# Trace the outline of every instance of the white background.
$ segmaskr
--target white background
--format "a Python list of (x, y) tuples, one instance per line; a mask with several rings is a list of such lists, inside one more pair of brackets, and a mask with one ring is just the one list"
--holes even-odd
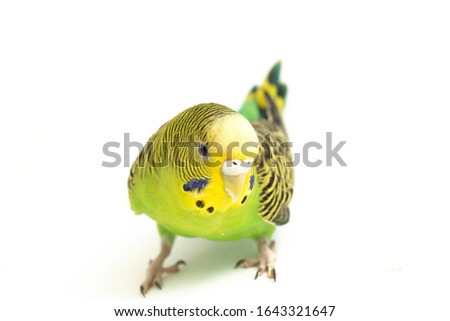
[[(444, 1), (374, 1), (370, 4), (357, 1), (271, 2), (254, 1), (219, 3), (192, 1), (151, 4), (147, 1), (29, 1), (5, 1), (0, 4), (0, 132), (1, 136), (0, 179), (0, 320), (22, 319), (26, 316), (42, 319), (115, 319), (112, 308), (187, 307), (242, 307), (255, 310), (258, 305), (337, 305), (332, 320), (449, 320), (449, 158), (450, 10)], [(132, 140), (144, 143), (160, 125), (187, 107), (202, 102), (218, 102), (237, 109), (252, 85), (260, 83), (272, 64), (280, 58), (283, 62), (282, 78), (289, 86), (285, 121), (297, 153), (308, 140), (325, 144), (325, 133), (331, 130), (335, 141), (347, 141), (340, 154), (349, 165), (311, 168), (302, 165), (296, 168), (296, 189), (291, 208), (291, 223), (277, 230), (278, 253), (277, 284), (263, 278), (253, 281), (255, 270), (233, 269), (236, 260), (257, 254), (253, 242), (216, 243), (199, 239), (178, 239), (168, 264), (182, 258), (189, 263), (182, 272), (167, 279), (163, 291), (152, 290), (145, 300), (138, 291), (149, 259), (157, 254), (160, 245), (153, 220), (134, 216), (128, 206), (126, 183), (129, 167), (103, 168), (100, 163), (112, 160), (102, 154), (102, 145), (109, 141), (123, 142), (124, 132), (129, 132)], [(324, 158), (323, 152), (311, 156)]]

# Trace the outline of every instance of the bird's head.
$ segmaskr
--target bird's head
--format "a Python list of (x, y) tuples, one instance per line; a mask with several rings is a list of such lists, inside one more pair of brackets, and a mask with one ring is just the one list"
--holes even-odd
[[(210, 212), (216, 209), (225, 209), (231, 205), (243, 203), (251, 192), (255, 183), (254, 164), (258, 154), (259, 147), (258, 138), (254, 129), (250, 122), (239, 113), (224, 106), (216, 104), (200, 104), (184, 111), (169, 122), (167, 127), (172, 135), (177, 134), (174, 145), (179, 145), (174, 150), (171, 156), (183, 183), (183, 191), (188, 192), (198, 200), (197, 207), (205, 208)], [(209, 204), (205, 204), (205, 197), (209, 199)]]

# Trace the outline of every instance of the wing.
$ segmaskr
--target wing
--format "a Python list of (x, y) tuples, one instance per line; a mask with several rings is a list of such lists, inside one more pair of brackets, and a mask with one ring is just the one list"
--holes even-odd
[(259, 157), (257, 171), (257, 181), (260, 187), (260, 202), (259, 213), (265, 219), (279, 225), (286, 224), (289, 220), (289, 210), (288, 205), (292, 197), (293, 192), (294, 178), (293, 161), (288, 138), (281, 118), (278, 109), (270, 95), (265, 92), (266, 103), (267, 107), (267, 118), (261, 118), (253, 121), (252, 124), (258, 136), (260, 143)]

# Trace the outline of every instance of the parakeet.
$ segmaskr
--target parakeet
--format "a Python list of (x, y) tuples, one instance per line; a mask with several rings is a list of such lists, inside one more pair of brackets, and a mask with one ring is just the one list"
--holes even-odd
[(164, 266), (164, 261), (170, 254), (176, 236), (197, 237), (218, 241), (229, 241), (248, 238), (256, 240), (259, 253), (258, 257), (240, 260), (235, 266), (257, 267), (256, 278), (266, 272), (270, 279), (276, 280), (275, 261), (275, 243), (271, 238), (276, 226), (289, 222), (289, 205), (293, 192), (294, 177), (291, 152), (282, 118), (287, 88), (279, 79), (281, 63), (277, 62), (271, 70), (261, 86), (252, 87), (239, 112), (215, 103), (204, 103), (188, 108), (164, 124), (152, 135), (132, 166), (128, 180), (129, 199), (132, 210), (137, 214), (145, 214), (156, 221), (161, 240), (161, 249), (159, 255), (149, 263), (145, 279), (140, 288), (143, 296), (154, 286), (161, 288), (164, 275), (177, 272), (185, 262), (181, 260), (170, 266)]

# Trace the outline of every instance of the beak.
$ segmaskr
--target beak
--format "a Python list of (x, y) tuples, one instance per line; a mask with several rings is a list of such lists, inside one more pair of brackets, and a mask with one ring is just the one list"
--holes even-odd
[(223, 163), (221, 171), (224, 181), (224, 186), (225, 190), (230, 196), (235, 203), (238, 200), (244, 191), (245, 187), (246, 178), (247, 174), (251, 167), (252, 163), (253, 162), (249, 159), (243, 161), (239, 160), (227, 160)]

